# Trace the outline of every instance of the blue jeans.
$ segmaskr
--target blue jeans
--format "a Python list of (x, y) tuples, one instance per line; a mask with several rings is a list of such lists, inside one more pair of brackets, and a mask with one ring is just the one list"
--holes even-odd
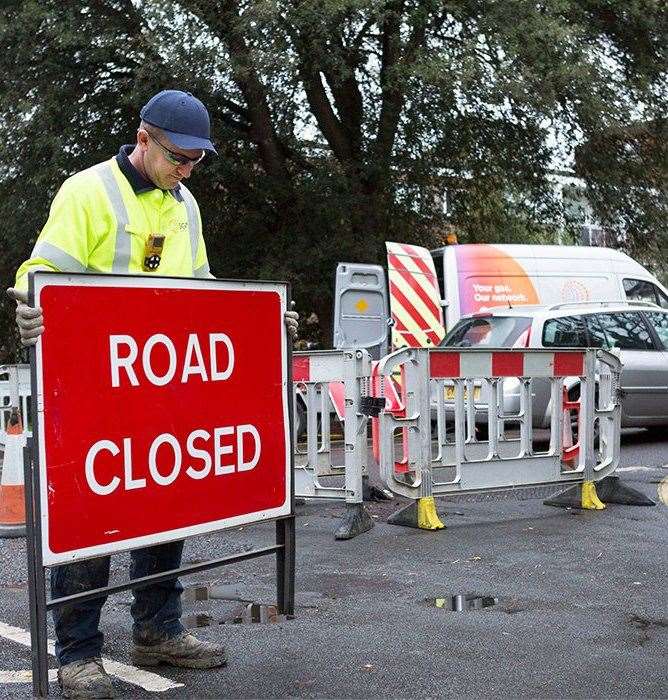
[[(135, 642), (143, 644), (154, 644), (176, 636), (184, 630), (179, 620), (182, 612), (181, 595), (184, 589), (177, 578), (135, 590), (131, 613), (134, 621), (132, 635)], [(99, 630), (100, 613), (106, 597), (96, 599), (55, 609), (53, 613), (56, 636), (56, 655), (60, 665), (87, 658), (101, 656), (103, 635)], [(110, 556), (54, 567), (51, 572), (51, 592), (53, 599), (108, 585), (110, 566)], [(180, 567), (184, 541), (179, 541), (131, 551), (130, 579), (136, 578)]]

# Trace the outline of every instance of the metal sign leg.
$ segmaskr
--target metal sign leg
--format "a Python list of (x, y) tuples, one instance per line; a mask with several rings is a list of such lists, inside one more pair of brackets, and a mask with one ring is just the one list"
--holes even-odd
[(294, 588), (295, 576), (295, 517), (293, 515), (281, 519), (276, 522), (276, 543), (283, 546), (277, 552), (276, 558), (277, 570), (277, 597), (278, 613), (288, 615), (293, 615), (295, 594)]
[(24, 452), (24, 471), (26, 518), (26, 540), (31, 638), (32, 676), (33, 696), (38, 697), (48, 697), (48, 664), (45, 576), (42, 562), (39, 532), (39, 527), (36, 527), (36, 497), (32, 466), (32, 457), (33, 439), (28, 439)]

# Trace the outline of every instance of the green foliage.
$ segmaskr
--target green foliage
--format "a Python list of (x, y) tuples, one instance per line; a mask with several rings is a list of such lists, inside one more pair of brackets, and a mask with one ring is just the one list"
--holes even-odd
[[(624, 245), (660, 271), (666, 250), (665, 47), (661, 33), (663, 9), (659, 0), (461, 0), (300, 0), (16, 0), (3, 4), (0, 25), (0, 210), (3, 222), (0, 273), (5, 287), (30, 250), (48, 213), (49, 202), (65, 176), (113, 155), (122, 143), (133, 142), (140, 106), (157, 90), (176, 86), (194, 92), (210, 107), (220, 158), (208, 159), (190, 180), (202, 211), (212, 268), (217, 276), (289, 279), (302, 314), (318, 313), (322, 333), (329, 335), (334, 272), (337, 261), (382, 261), (385, 239), (432, 245), (439, 243), (446, 226), (455, 226), (462, 241), (551, 242), (565, 221), (549, 172), (561, 152), (572, 153), (579, 143), (575, 165), (601, 222), (622, 234)], [(10, 303), (0, 313), (0, 360), (11, 358), (16, 348)], [(447, 214), (442, 208), (443, 191), (448, 190)]]

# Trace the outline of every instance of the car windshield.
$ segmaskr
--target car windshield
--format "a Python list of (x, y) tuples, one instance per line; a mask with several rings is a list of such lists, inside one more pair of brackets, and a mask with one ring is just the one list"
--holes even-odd
[(484, 346), (505, 348), (526, 346), (532, 318), (527, 317), (477, 317), (460, 320), (440, 344), (444, 347), (465, 347)]

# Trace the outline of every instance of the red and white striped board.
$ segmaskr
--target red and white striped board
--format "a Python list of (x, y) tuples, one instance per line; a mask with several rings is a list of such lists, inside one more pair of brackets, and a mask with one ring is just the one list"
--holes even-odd
[(437, 347), (445, 335), (445, 330), (439, 288), (433, 260), (428, 250), (419, 246), (390, 242), (386, 242), (391, 316), (394, 322), (392, 330), (392, 349), (407, 347)]
[(506, 352), (502, 351), (480, 352), (468, 351), (464, 352), (450, 351), (434, 351), (430, 353), (430, 378), (482, 378), (505, 377), (550, 377), (583, 376), (585, 372), (584, 367), (584, 352)]

